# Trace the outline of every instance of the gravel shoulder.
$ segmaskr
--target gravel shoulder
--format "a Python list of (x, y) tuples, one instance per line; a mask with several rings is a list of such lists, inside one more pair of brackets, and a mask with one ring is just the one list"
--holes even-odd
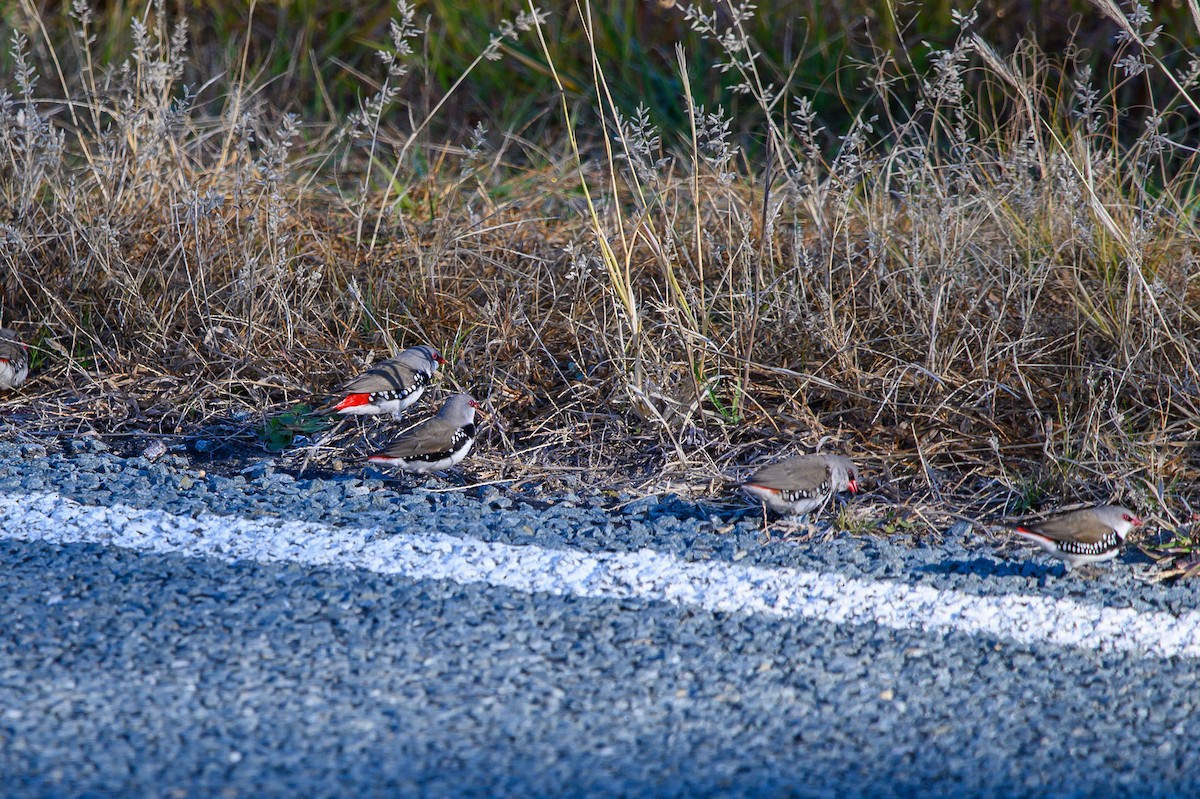
[(899, 581), (982, 594), (1039, 594), (1138, 610), (1161, 610), (1175, 614), (1200, 607), (1200, 596), (1185, 583), (1152, 583), (1153, 565), (1131, 546), (1110, 566), (1064, 574), (1062, 565), (1020, 544), (997, 540), (959, 524), (934, 541), (915, 542), (905, 536), (819, 536), (806, 543), (762, 536), (759, 515), (729, 503), (703, 503), (673, 495), (636, 498), (572, 493), (558, 496), (510, 492), (497, 485), (460, 490), (435, 478), (414, 486), (379, 478), (374, 470), (299, 479), (263, 460), (248, 464), (242, 473), (217, 474), (175, 454), (156, 461), (115, 456), (97, 439), (83, 439), (74, 454), (50, 453), (35, 445), (0, 442), (0, 492), (54, 491), (82, 503), (106, 505), (116, 503), (189, 515), (205, 512), (250, 518), (268, 517), (379, 529), (385, 533), (409, 527), (496, 542), (597, 551), (632, 551), (648, 548), (690, 560), (717, 560), (772, 567), (785, 567)]
[[(681, 796), (910, 797), (920, 796), (1191, 797), (1200, 789), (1200, 674), (1193, 659), (1037, 645), (951, 631), (929, 632), (700, 609), (658, 601), (571, 596), (289, 563), (230, 562), (85, 544), (0, 540), (0, 766), (9, 796), (480, 796)], [(996, 556), (992, 541), (951, 538), (925, 546), (864, 536), (810, 542), (762, 541), (755, 522), (727, 509), (669, 496), (639, 499), (613, 511), (598, 497), (521, 497), (490, 486), (468, 492), (402, 487), (363, 475), (299, 480), (266, 466), (235, 476), (204, 473), (182, 458), (122, 459), (91, 443), (68, 456), (15, 444), (0, 444), (0, 494), (53, 491), (82, 503), (159, 508), (176, 514), (275, 517), (404, 533), (412, 529), (512, 543), (600, 551), (654, 549), (683, 557), (824, 570), (995, 594), (1039, 592), (1122, 607), (1175, 610), (1197, 606), (1189, 591), (1141, 582), (1131, 554), (1095, 578), (1057, 577), (1057, 566)]]

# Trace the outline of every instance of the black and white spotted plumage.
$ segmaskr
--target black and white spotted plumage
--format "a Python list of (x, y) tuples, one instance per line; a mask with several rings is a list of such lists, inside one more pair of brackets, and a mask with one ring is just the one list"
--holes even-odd
[(1107, 505), (1072, 512), (1048, 519), (1040, 523), (1018, 526), (1015, 531), (1018, 536), (1034, 543), (1050, 554), (1064, 561), (1068, 570), (1076, 566), (1104, 562), (1115, 558), (1123, 546), (1130, 531), (1143, 522), (1125, 507)]
[(14, 331), (7, 329), (0, 329), (0, 390), (11, 390), (24, 382), (28, 375), (29, 367), (28, 347), (20, 339)]
[(784, 516), (804, 515), (822, 507), (837, 493), (846, 490), (857, 492), (857, 468), (849, 459), (835, 455), (800, 455), (765, 467), (756, 472), (740, 486), (745, 492), (762, 501), (773, 510)]
[(475, 414), (480, 405), (468, 395), (461, 394), (450, 397), (435, 416), (405, 432), (381, 451), (369, 456), (369, 462), (398, 466), (403, 471), (420, 473), (445, 470), (460, 463), (469, 453), (476, 435)]
[(348, 383), (343, 389), (345, 396), (332, 410), (344, 415), (367, 415), (390, 414), (398, 418), (421, 397), (426, 387), (431, 384), (438, 366), (446, 362), (437, 351), (426, 345), (418, 345), (402, 352), (395, 358), (380, 362), (363, 374)]

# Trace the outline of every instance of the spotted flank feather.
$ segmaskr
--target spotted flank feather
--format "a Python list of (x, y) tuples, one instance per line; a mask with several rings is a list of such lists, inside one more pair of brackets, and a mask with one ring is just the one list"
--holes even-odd
[(819, 485), (813, 489), (780, 489), (778, 495), (782, 501), (790, 503), (814, 499), (820, 497), (824, 497), (830, 493), (829, 481), (825, 480)]
[(1067, 540), (1059, 542), (1058, 546), (1061, 552), (1068, 554), (1087, 555), (1100, 555), (1120, 548), (1123, 542), (1115, 533), (1111, 533), (1099, 541), (1091, 543)]
[(368, 393), (369, 401), (373, 403), (379, 403), (398, 400), (402, 401), (415, 394), (422, 392), (432, 381), (432, 374), (427, 372), (415, 372), (412, 377), (411, 383), (407, 385), (401, 385), (394, 388), (381, 391)]

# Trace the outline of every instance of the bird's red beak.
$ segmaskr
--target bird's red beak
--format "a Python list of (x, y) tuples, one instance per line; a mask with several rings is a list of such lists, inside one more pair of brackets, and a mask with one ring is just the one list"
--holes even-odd
[(438, 365), (445, 365), (449, 362), (447, 362), (440, 353), (433, 353), (433, 358)]
[(478, 401), (473, 400), (468, 404), (477, 411), (481, 415), (486, 417), (488, 415), (486, 409), (485, 411)]
[(853, 479), (848, 481), (848, 487), (851, 493), (857, 493), (858, 487), (857, 480)]

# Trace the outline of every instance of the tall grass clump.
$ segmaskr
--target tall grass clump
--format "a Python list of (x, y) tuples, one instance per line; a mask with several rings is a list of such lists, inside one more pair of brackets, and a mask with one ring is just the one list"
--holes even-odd
[[(75, 3), (68, 25), (23, 5), (6, 31), (13, 74), (0, 95), (1, 316), (36, 339), (43, 367), (31, 387), (48, 426), (85, 423), (103, 430), (186, 431), (201, 423), (237, 425), (315, 397), (373, 359), (417, 341), (431, 341), (455, 359), (447, 381), (486, 398), (495, 412), (477, 463), (492, 476), (603, 473), (610, 479), (711, 486), (769, 452), (828, 446), (861, 458), (883, 501), (984, 516), (1022, 513), (1046, 502), (1119, 498), (1178, 522), (1196, 501), (1200, 318), (1196, 278), (1196, 66), (1185, 62), (1143, 7), (1102, 0), (1082, 11), (1080, 35), (1105, 51), (1003, 38), (973, 10), (947, 11), (940, 35), (923, 42), (907, 7), (888, 8), (863, 39), (838, 43), (821, 16), (780, 24), (750, 3), (658, 4), (654, 33), (640, 41), (637, 14), (582, 2), (550, 14), (531, 5), (496, 11), (487, 30), (464, 32), (470, 16), (398, 3), (386, 17), (364, 9), (373, 56), (305, 57), (262, 49), (251, 23), (236, 46), (189, 42), (189, 25), (154, 2), (127, 20), (124, 37), (97, 31), (87, 3)], [(273, 93), (307, 79), (296, 103)]]
[[(63, 67), (50, 87), (30, 69), (30, 41), (19, 29), (11, 33), (11, 57), (17, 65), (16, 93), (0, 96), (0, 148), (6, 166), (0, 174), (0, 196), (10, 212), (4, 255), (6, 317), (18, 313), (44, 337), (40, 348), (63, 356), (56, 363), (64, 379), (92, 384), (110, 374), (127, 374), (141, 363), (177, 387), (188, 377), (225, 383), (225, 389), (238, 392), (264, 372), (280, 372), (261, 357), (279, 346), (297, 346), (310, 322), (298, 319), (295, 311), (314, 300), (320, 269), (302, 256), (314, 244), (306, 237), (290, 160), (299, 125), (297, 118), (258, 107), (245, 87), (234, 85), (221, 108), (214, 109), (205, 89), (181, 84), (188, 45), (186, 20), (170, 24), (162, 2), (131, 22), (128, 51), (106, 64), (94, 58), (91, 5), (78, 1), (73, 7), (72, 50), (52, 56)], [(186, 404), (188, 389), (171, 399)]]
[[(1104, 4), (1099, 10), (1118, 25), (1116, 56), (1099, 89), (1081, 53), (1052, 59), (1028, 41), (1002, 56), (977, 32), (975, 14), (956, 16), (958, 35), (945, 49), (929, 48), (926, 72), (909, 72), (894, 51), (863, 65), (865, 99), (839, 132), (822, 123), (812, 99), (766, 71), (754, 41), (745, 33), (754, 5), (683, 6), (684, 19), (726, 54), (713, 71), (736, 74), (734, 91), (753, 100), (762, 125), (752, 140), (762, 157), (748, 157), (724, 109), (699, 106), (688, 87), (699, 79), (679, 60), (688, 125), (667, 147), (642, 110), (612, 104), (602, 62), (595, 65), (599, 114), (607, 123), (606, 176), (592, 190), (611, 194), (610, 213), (591, 220), (606, 260), (612, 311), (609, 358), (619, 365), (632, 411), (660, 429), (680, 465), (725, 468), (763, 451), (763, 433), (781, 443), (810, 447), (826, 436), (874, 461), (891, 494), (1018, 513), (1039, 497), (1119, 498), (1156, 509), (1191, 497), (1198, 376), (1194, 209), (1195, 153), (1183, 137), (1196, 120), (1194, 66), (1176, 75), (1157, 54), (1159, 36), (1143, 8)], [(1123, 104), (1138, 82), (1143, 105)]]
[[(417, 249), (408, 211), (421, 209), (412, 187), (423, 180), (410, 157), (436, 108), (401, 137), (393, 121), (412, 112), (408, 71), (423, 32), (411, 3), (397, 3), (386, 43), (377, 47), (377, 74), (361, 76), (365, 87), (357, 109), (337, 118), (301, 118), (264, 100), (264, 80), (247, 61), (249, 39), (225, 69), (198, 85), (183, 82), (192, 71), (187, 19), (172, 20), (165, 3), (157, 0), (128, 20), (127, 37), (99, 47), (90, 3), (74, 3), (66, 35), (55, 35), (33, 7), (23, 7), (9, 36), (13, 81), (0, 92), (0, 202), (4, 207), (3, 290), (0, 313), (36, 340), (48, 389), (66, 393), (53, 407), (69, 418), (79, 413), (78, 393), (89, 394), (87, 420), (106, 430), (133, 423), (172, 433), (203, 419), (259, 412), (318, 392), (322, 384), (395, 347), (397, 339), (452, 337), (465, 320), (443, 318), (432, 271), (397, 262), (397, 248)], [(499, 29), (479, 60), (490, 59), (527, 24), (525, 11)], [(359, 358), (357, 345), (365, 337), (368, 347)]]

